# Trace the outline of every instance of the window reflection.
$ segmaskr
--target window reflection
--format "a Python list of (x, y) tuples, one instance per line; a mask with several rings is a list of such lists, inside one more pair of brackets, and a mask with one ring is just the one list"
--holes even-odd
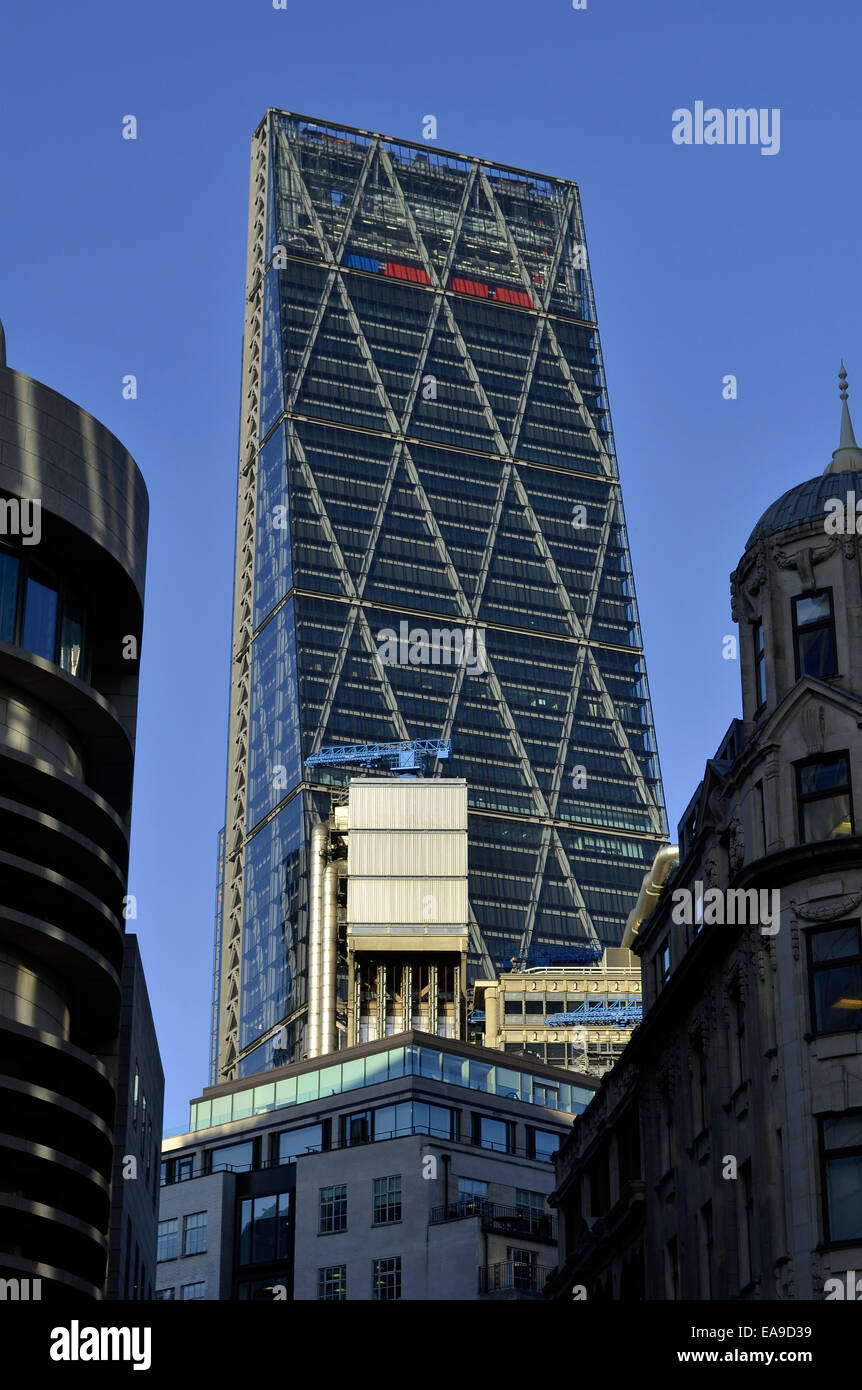
[(0, 548), (0, 640), (14, 644), (17, 601), (19, 566), (18, 558)]
[(50, 661), (54, 661), (55, 651), (58, 602), (58, 591), (32, 576), (27, 581), (22, 635), (22, 645), (24, 649)]
[[(564, 1083), (536, 1080), (528, 1073), (446, 1053), (439, 1050), (412, 1045), (345, 1062), (340, 1066), (323, 1068), (275, 1083), (275, 1098), (273, 1106), (272, 1086), (260, 1086), (191, 1105), (190, 1130), (199, 1130), (274, 1108), (278, 1109), (407, 1075), (422, 1076), (490, 1094), (499, 1094), (571, 1113), (580, 1113), (591, 1100), (593, 1092)], [(396, 1107), (384, 1107), (374, 1112), (378, 1117)], [(431, 1107), (446, 1114), (453, 1113), (444, 1107)]]

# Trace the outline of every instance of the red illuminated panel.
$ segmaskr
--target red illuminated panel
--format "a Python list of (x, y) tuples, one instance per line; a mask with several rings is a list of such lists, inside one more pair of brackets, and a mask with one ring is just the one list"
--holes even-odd
[(430, 283), (428, 274), (423, 268), (390, 262), (384, 264), (384, 274), (392, 277), (417, 283), (426, 284)]
[(530, 308), (532, 308), (533, 304), (529, 294), (524, 291), (501, 287), (499, 287), (494, 290), (493, 298), (498, 301)]
[(451, 277), (449, 284), (449, 288), (454, 292), (481, 297), (488, 297), (489, 291), (487, 284), (458, 277)]

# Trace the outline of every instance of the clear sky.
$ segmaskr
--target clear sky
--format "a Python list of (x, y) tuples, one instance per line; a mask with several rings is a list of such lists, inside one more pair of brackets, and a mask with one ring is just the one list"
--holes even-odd
[[(721, 659), (722, 636), (731, 632), (728, 577), (760, 512), (789, 486), (823, 471), (839, 438), (837, 370), (843, 354), (861, 428), (859, 86), (862, 20), (852, 5), (831, 0), (591, 0), (578, 12), (569, 0), (437, 0), (433, 3), (288, 0), (281, 11), (268, 0), (149, 0), (140, 4), (44, 2), (6, 7), (0, 56), (0, 314), (6, 326), (9, 364), (78, 401), (116, 433), (135, 456), (150, 488), (151, 513), (130, 887), (167, 1078), (165, 1128), (185, 1126), (188, 1102), (208, 1081), (216, 835), (223, 822), (236, 472), (250, 137), (269, 105), (417, 140), (427, 114), (438, 117), (438, 146), (579, 180), (668, 805), (672, 831), (730, 720), (740, 712), (738, 663)], [(674, 144), (672, 113), (697, 103), (780, 111), (780, 149)], [(122, 377), (138, 376), (138, 400), (122, 399)], [(123, 116), (137, 117), (138, 140), (122, 139)], [(725, 375), (737, 376), (738, 399), (722, 399)]]

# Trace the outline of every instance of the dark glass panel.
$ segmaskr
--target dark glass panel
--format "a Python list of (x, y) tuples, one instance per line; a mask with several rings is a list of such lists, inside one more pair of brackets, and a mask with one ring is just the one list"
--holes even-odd
[(27, 579), (21, 645), (26, 650), (53, 662), (55, 655), (57, 628), (58, 596), (57, 590), (31, 576)]

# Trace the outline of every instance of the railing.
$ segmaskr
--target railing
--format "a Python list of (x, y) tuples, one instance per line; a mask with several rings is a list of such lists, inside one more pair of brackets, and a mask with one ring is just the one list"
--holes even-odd
[(490, 1233), (523, 1236), (532, 1240), (557, 1245), (557, 1224), (555, 1218), (547, 1214), (528, 1211), (520, 1208), (488, 1204), (482, 1214), (482, 1229)]
[(482, 1230), (491, 1233), (520, 1236), (544, 1243), (557, 1244), (557, 1220), (548, 1214), (528, 1211), (522, 1208), (505, 1206), (477, 1199), (466, 1198), (457, 1202), (432, 1207), (429, 1224), (433, 1225), (476, 1217), (481, 1218)]
[(552, 1268), (518, 1261), (507, 1261), (479, 1267), (478, 1276), (478, 1293), (485, 1294), (507, 1291), (524, 1294), (541, 1295)]

